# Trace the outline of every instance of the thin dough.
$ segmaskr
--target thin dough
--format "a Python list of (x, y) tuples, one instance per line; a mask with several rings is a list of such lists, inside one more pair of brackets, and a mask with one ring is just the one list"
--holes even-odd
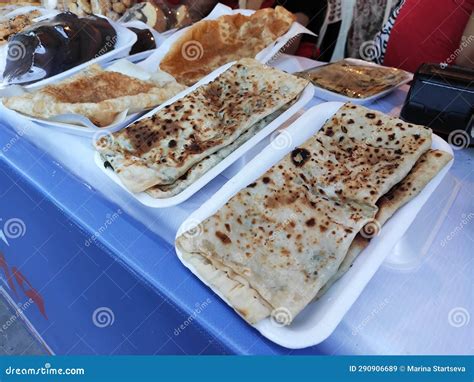
[(169, 51), (160, 63), (160, 68), (174, 76), (178, 82), (188, 85), (192, 85), (206, 75), (224, 64), (244, 58), (254, 58), (258, 52), (262, 50), (288, 31), (295, 19), (294, 15), (281, 6), (278, 6), (274, 9), (268, 8), (257, 11), (249, 17), (241, 14), (227, 15), (222, 16), (215, 20), (203, 20), (190, 27), (185, 34), (172, 45)]
[[(265, 318), (268, 311), (286, 311), (288, 316), (284, 324), (289, 324), (338, 270), (356, 236), (362, 227), (377, 215), (376, 201), (405, 177), (419, 158), (431, 145), (431, 130), (422, 126), (413, 125), (360, 106), (345, 104), (324, 126), (319, 132), (276, 164), (256, 181), (239, 192), (213, 215), (200, 224), (199, 235), (182, 234), (176, 241), (177, 247), (186, 258), (200, 256), (222, 271), (228, 268), (233, 271), (226, 276), (236, 281), (234, 274), (245, 281), (242, 285), (253, 290), (256, 297), (246, 305), (240, 300), (237, 312), (251, 324)], [(232, 296), (225, 295), (225, 287), (214, 283), (214, 287), (232, 305)], [(261, 309), (255, 310), (256, 300), (261, 302)], [(206, 274), (200, 273), (207, 283)]]
[(6, 107), (24, 114), (46, 119), (63, 114), (79, 114), (88, 118), (96, 125), (100, 127), (110, 125), (121, 112), (127, 110), (131, 113), (145, 110), (158, 105), (185, 89), (185, 87), (173, 81), (160, 86), (152, 81), (144, 81), (116, 72), (102, 70), (99, 65), (92, 65), (77, 75), (53, 85), (46, 86), (36, 91), (17, 96), (3, 98), (3, 102)]
[(253, 59), (242, 59), (215, 79), (158, 111), (154, 115), (141, 119), (115, 134), (113, 140), (108, 137), (103, 137), (96, 146), (105, 161), (109, 162), (124, 185), (132, 192), (141, 192), (157, 185), (163, 186), (173, 184), (191, 168), (212, 154), (229, 145), (259, 121), (280, 109), (297, 97), (307, 85), (307, 81), (273, 68), (268, 67)]
[[(438, 150), (430, 150), (422, 155), (408, 175), (398, 184), (393, 187), (388, 193), (381, 197), (377, 203), (379, 210), (375, 218), (375, 225), (371, 229), (374, 235), (378, 234), (377, 230), (381, 229), (388, 219), (399, 209), (419, 194), (422, 190), (445, 166), (452, 158), (451, 154)], [(354, 240), (346, 256), (340, 266), (337, 272), (319, 292), (317, 298), (321, 297), (328, 289), (348, 271), (358, 256), (368, 245), (370, 241), (367, 237), (363, 237), (360, 233)]]

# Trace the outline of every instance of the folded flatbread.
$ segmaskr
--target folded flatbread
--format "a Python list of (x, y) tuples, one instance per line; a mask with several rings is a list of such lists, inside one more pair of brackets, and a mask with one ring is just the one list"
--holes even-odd
[(303, 72), (295, 74), (311, 81), (314, 85), (352, 98), (365, 98), (374, 95), (399, 84), (408, 78), (408, 74), (400, 69), (370, 65), (357, 65), (345, 60), (325, 65)]
[(186, 173), (173, 183), (168, 185), (159, 185), (152, 187), (146, 191), (147, 194), (155, 198), (166, 198), (174, 196), (178, 194), (184, 190), (198, 179), (204, 174), (219, 163), (260, 131), (280, 115), (284, 111), (285, 107), (259, 121), (250, 128), (229, 145), (222, 148), (221, 149), (205, 158), (200, 162), (191, 167)]
[(241, 14), (225, 15), (215, 20), (203, 20), (190, 27), (183, 36), (174, 43), (167, 54), (160, 63), (160, 69), (174, 76), (178, 82), (188, 85), (192, 85), (210, 72), (227, 63), (244, 58), (253, 58), (262, 50), (288, 31), (295, 19), (294, 15), (281, 6), (278, 6), (274, 9), (268, 8), (257, 11), (249, 17)]
[(5, 106), (11, 109), (30, 116), (47, 119), (61, 114), (78, 114), (89, 118), (96, 126), (103, 127), (111, 124), (120, 113), (127, 110), (131, 113), (142, 111), (157, 106), (186, 88), (174, 81), (172, 81), (160, 85), (152, 81), (145, 81), (116, 72), (102, 70), (99, 65), (92, 65), (77, 75), (53, 85), (46, 86), (34, 92), (11, 97), (4, 98), (3, 102)]
[(382, 227), (393, 214), (420, 193), (423, 189), (445, 166), (452, 158), (451, 154), (438, 150), (430, 150), (422, 155), (408, 175), (404, 179), (378, 200), (377, 205), (379, 209), (374, 220), (367, 225), (362, 229), (361, 233), (356, 236), (337, 272), (318, 293), (317, 298), (321, 297), (328, 289), (348, 271), (358, 256), (369, 244), (370, 238), (378, 235)]
[(362, 107), (346, 103), (324, 126), (320, 131), (301, 146), (295, 149), (256, 181), (238, 193), (213, 215), (200, 224), (198, 235), (187, 232), (177, 238), (176, 244), (185, 261), (248, 322), (255, 323), (276, 311), (287, 311), (286, 325), (310, 302), (338, 270), (354, 239), (365, 224), (375, 218), (378, 210), (376, 202), (407, 175), (417, 160), (431, 146), (431, 129), (411, 124)]
[(280, 109), (297, 97), (309, 82), (261, 64), (253, 59), (242, 59), (211, 82), (198, 88), (172, 104), (165, 107), (149, 117), (139, 120), (111, 137), (103, 137), (97, 144), (97, 148), (105, 161), (111, 165), (124, 185), (132, 192), (141, 192), (157, 185), (171, 185), (181, 178), (188, 170), (214, 153), (231, 144), (247, 131), (256, 123)]

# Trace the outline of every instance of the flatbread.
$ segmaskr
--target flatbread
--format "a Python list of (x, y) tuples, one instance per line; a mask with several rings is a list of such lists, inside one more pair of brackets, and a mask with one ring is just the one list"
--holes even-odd
[(387, 194), (383, 195), (377, 203), (379, 210), (376, 216), (376, 220), (380, 226), (383, 226), (388, 219), (399, 209), (419, 194), (426, 185), (453, 159), (452, 155), (440, 150), (428, 150), (417, 162), (409, 174), (398, 184), (390, 190)]
[(132, 192), (144, 191), (156, 185), (172, 185), (192, 167), (214, 153), (233, 142), (253, 125), (262, 119), (278, 110), (297, 97), (304, 89), (308, 82), (276, 69), (265, 66), (253, 59), (242, 59), (211, 82), (198, 88), (189, 94), (160, 110), (152, 116), (139, 120), (120, 132), (114, 134), (113, 139), (105, 137), (98, 142), (97, 148), (105, 161), (109, 162), (125, 186)]
[(422, 155), (408, 175), (400, 183), (395, 186), (377, 202), (379, 209), (374, 221), (370, 223), (371, 227), (364, 227), (361, 234), (357, 235), (350, 247), (348, 252), (337, 272), (319, 292), (317, 298), (321, 297), (327, 290), (349, 270), (357, 257), (368, 245), (371, 237), (378, 235), (379, 231), (389, 218), (399, 209), (418, 195), (421, 191), (445, 166), (452, 158), (451, 154), (438, 150), (430, 150)]
[(334, 283), (340, 279), (352, 266), (352, 265), (355, 260), (369, 244), (370, 240), (358, 234), (354, 239), (347, 253), (339, 267), (337, 271), (319, 291), (314, 300), (318, 299), (326, 293)]
[(250, 128), (229, 145), (222, 148), (215, 153), (210, 155), (190, 168), (187, 172), (176, 181), (169, 185), (158, 185), (144, 191), (153, 198), (166, 198), (174, 196), (178, 194), (187, 188), (208, 171), (219, 163), (243, 144), (246, 142), (280, 115), (284, 111), (285, 107), (259, 121)]
[(11, 97), (3, 98), (3, 104), (8, 108), (30, 116), (46, 119), (63, 114), (78, 114), (89, 118), (96, 126), (103, 127), (111, 124), (121, 112), (127, 110), (131, 113), (142, 111), (158, 105), (185, 89), (185, 87), (173, 81), (160, 86), (152, 81), (144, 81), (116, 72), (102, 70), (99, 65), (92, 65), (77, 75), (53, 85), (46, 86), (34, 92)]
[(345, 60), (321, 66), (311, 70), (295, 74), (311, 81), (314, 85), (353, 98), (365, 98), (379, 93), (397, 85), (407, 79), (408, 73), (400, 69), (370, 65), (357, 65)]
[(192, 85), (211, 72), (224, 64), (243, 58), (253, 58), (262, 50), (288, 31), (295, 19), (294, 15), (281, 6), (278, 6), (274, 9), (268, 8), (257, 11), (249, 17), (241, 14), (227, 15), (222, 16), (215, 20), (202, 20), (190, 27), (183, 36), (174, 43), (160, 64), (160, 68), (174, 76), (178, 82), (188, 85)]
[(231, 269), (223, 265), (222, 263), (212, 262), (205, 257), (191, 253), (183, 252), (183, 260), (188, 264), (195, 269), (212, 289), (217, 291), (237, 312), (249, 322), (254, 323), (259, 321), (263, 318), (270, 316), (273, 310), (271, 306), (251, 287), (245, 278), (241, 277)]
[(33, 24), (35, 18), (38, 18), (42, 13), (38, 10), (33, 10), (28, 12), (10, 17), (6, 19), (0, 17), (0, 47), (5, 44), (7, 44), (9, 38), (13, 35), (22, 31), (28, 27)]
[[(395, 119), (359, 106), (345, 104), (314, 137), (293, 151), (256, 181), (235, 195), (218, 211), (199, 225), (199, 235), (185, 233), (177, 239), (176, 245), (185, 259), (203, 257), (191, 262), (202, 265), (194, 270), (231, 304), (238, 302), (237, 312), (250, 323), (256, 323), (271, 312), (283, 310), (288, 313), (285, 324), (289, 323), (316, 295), (337, 271), (357, 234), (364, 225), (375, 217), (377, 212), (376, 200), (406, 176), (416, 161), (431, 146), (431, 130)], [(242, 291), (238, 298), (225, 290), (237, 280)], [(247, 305), (241, 299), (242, 295), (256, 296)], [(220, 270), (219, 277), (214, 277), (212, 283), (206, 277)], [(260, 303), (260, 309), (255, 308), (256, 301)], [(224, 274), (228, 267), (233, 272)]]

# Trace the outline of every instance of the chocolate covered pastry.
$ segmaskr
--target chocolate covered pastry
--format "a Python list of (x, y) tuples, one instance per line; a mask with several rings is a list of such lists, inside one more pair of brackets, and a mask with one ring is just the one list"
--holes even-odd
[(171, 29), (183, 27), (191, 23), (188, 8), (183, 5), (175, 9), (169, 7), (164, 3), (157, 4), (150, 2), (143, 2), (135, 5), (129, 9), (127, 11), (120, 20), (122, 22), (127, 22), (136, 20), (141, 21), (161, 33)]
[(137, 41), (132, 47), (129, 54), (131, 55), (143, 52), (157, 48), (155, 39), (153, 35), (149, 29), (143, 29), (132, 27), (127, 28), (137, 35)]
[(48, 20), (38, 23), (11, 37), (8, 44), (8, 53), (6, 67), (3, 76), (5, 82), (14, 83), (30, 83), (47, 78), (67, 70), (113, 50), (116, 42), (117, 34), (114, 28), (106, 19), (93, 16), (81, 18), (67, 11)]

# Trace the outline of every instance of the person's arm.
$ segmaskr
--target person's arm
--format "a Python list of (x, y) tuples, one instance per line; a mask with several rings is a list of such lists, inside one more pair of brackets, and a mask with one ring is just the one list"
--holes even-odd
[(459, 53), (455, 61), (457, 65), (474, 68), (474, 11), (470, 17), (464, 30), (462, 38), (460, 44), (459, 49)]
[(181, 3), (188, 6), (191, 19), (195, 22), (200, 20), (209, 14), (218, 2), (217, 0), (185, 0)]
[[(294, 39), (293, 40), (293, 41), (284, 48), (283, 52), (287, 54), (294, 55), (296, 52), (300, 44), (302, 35), (300, 35)], [(300, 12), (296, 13), (295, 12), (296, 20), (296, 21), (303, 25), (303, 26), (307, 26), (309, 21), (309, 17), (305, 14)]]

